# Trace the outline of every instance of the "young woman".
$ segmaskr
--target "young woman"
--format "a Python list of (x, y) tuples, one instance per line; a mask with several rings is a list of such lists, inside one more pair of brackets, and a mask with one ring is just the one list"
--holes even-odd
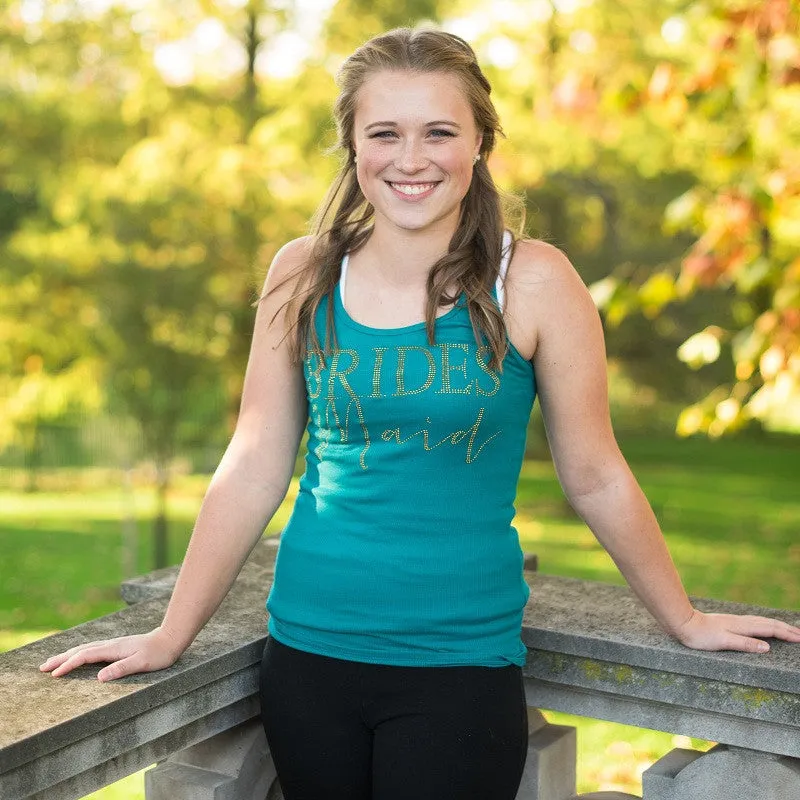
[(101, 681), (170, 666), (186, 648), (219, 605), (286, 492), (303, 430), (309, 428), (307, 462), (293, 514), (281, 538), (269, 607), (269, 633), (261, 670), (262, 720), (287, 800), (394, 798), (511, 800), (517, 793), (526, 752), (527, 727), (521, 670), (526, 654), (519, 635), (527, 594), (517, 536), (511, 522), (529, 412), (538, 392), (559, 479), (569, 500), (611, 555), (629, 583), (666, 632), (691, 648), (766, 651), (765, 636), (800, 642), (800, 630), (773, 619), (704, 614), (692, 608), (669, 556), (654, 515), (618, 449), (609, 420), (603, 339), (599, 318), (582, 282), (562, 252), (540, 241), (514, 240), (506, 229), (487, 161), (500, 129), (487, 82), (468, 44), (444, 31), (398, 29), (365, 43), (342, 66), (336, 116), (344, 165), (319, 215), (314, 235), (285, 244), (273, 261), (259, 305), (237, 428), (206, 494), (164, 622), (151, 633), (85, 645), (53, 657), (40, 668), (60, 676), (87, 662), (112, 662), (97, 674)]

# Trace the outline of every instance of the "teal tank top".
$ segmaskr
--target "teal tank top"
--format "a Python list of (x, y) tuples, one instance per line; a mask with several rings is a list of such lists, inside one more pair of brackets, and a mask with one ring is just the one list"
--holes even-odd
[[(338, 290), (333, 297), (336, 346), (323, 360), (321, 352), (308, 352), (304, 364), (309, 412), (307, 454), (294, 509), (279, 541), (273, 585), (267, 600), (269, 634), (295, 649), (347, 660), (402, 666), (524, 665), (526, 650), (521, 640), (522, 613), (530, 592), (523, 576), (523, 556), (513, 522), (516, 489), (524, 453), (527, 424), (536, 392), (532, 365), (510, 344), (501, 372), (489, 369), (490, 348), (476, 344), (466, 307), (461, 301), (436, 321), (434, 346), (427, 343), (424, 323), (389, 329), (369, 328), (350, 318)], [(321, 342), (325, 340), (326, 297), (314, 319)]]

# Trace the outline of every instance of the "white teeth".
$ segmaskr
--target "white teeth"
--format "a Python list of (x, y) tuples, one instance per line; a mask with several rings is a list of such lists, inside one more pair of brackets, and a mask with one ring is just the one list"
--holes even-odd
[(392, 188), (406, 195), (418, 195), (424, 193), (436, 185), (434, 183), (424, 184), (403, 184), (391, 183)]

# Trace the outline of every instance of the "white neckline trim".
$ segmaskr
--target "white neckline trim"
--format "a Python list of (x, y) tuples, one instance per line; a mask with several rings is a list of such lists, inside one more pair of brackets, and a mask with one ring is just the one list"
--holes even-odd
[(504, 286), (505, 280), (511, 257), (513, 238), (510, 231), (504, 229), (502, 247), (502, 254), (498, 277), (496, 283), (496, 293), (499, 310), (502, 313), (504, 309), (505, 293)]
[[(501, 312), (503, 311), (505, 297), (504, 284), (511, 257), (513, 239), (510, 231), (504, 229), (502, 244), (502, 254), (498, 277), (496, 283), (496, 291), (498, 306)], [(345, 300), (345, 286), (347, 271), (349, 260), (349, 253), (346, 253), (341, 261), (339, 288), (341, 304), (346, 311)]]
[(342, 260), (340, 268), (340, 279), (339, 284), (340, 298), (342, 306), (346, 310), (344, 299), (345, 297), (345, 283), (349, 258), (349, 253), (346, 253)]

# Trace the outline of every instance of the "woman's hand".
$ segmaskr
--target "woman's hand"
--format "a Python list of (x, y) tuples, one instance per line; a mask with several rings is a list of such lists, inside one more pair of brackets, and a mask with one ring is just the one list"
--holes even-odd
[(98, 672), (98, 680), (104, 682), (137, 673), (153, 671), (166, 668), (175, 663), (182, 652), (166, 632), (159, 627), (148, 633), (121, 637), (83, 644), (51, 657), (38, 668), (43, 672), (50, 672), (53, 677), (63, 676), (78, 667), (88, 663), (103, 662), (112, 662)]
[(769, 651), (769, 644), (758, 637), (782, 639), (791, 642), (800, 642), (800, 629), (781, 621), (766, 617), (725, 614), (705, 613), (695, 609), (692, 615), (675, 634), (677, 639), (690, 648), (709, 651), (726, 650), (760, 653)]

